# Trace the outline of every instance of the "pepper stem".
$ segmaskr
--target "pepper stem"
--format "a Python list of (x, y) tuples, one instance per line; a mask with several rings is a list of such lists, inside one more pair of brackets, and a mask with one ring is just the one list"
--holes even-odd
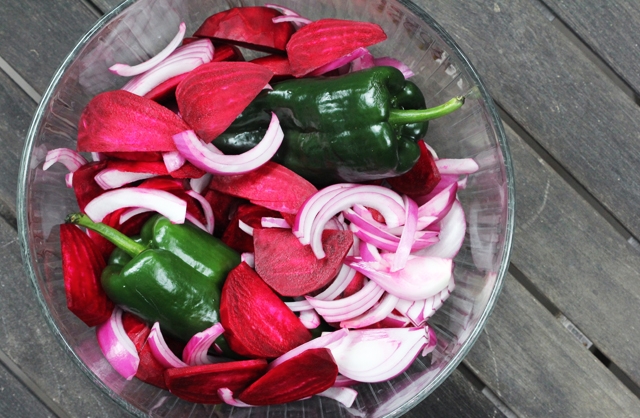
[(119, 231), (103, 223), (93, 222), (87, 215), (79, 213), (74, 213), (67, 216), (65, 222), (75, 224), (92, 230), (96, 232), (125, 252), (132, 257), (135, 257), (143, 251), (147, 249), (145, 246), (133, 240)]
[(435, 107), (424, 109), (407, 109), (409, 110), (394, 109), (390, 111), (389, 123), (401, 125), (402, 124), (414, 123), (427, 121), (441, 117), (453, 112), (458, 109), (464, 104), (465, 98), (461, 96), (454, 98), (443, 104)]

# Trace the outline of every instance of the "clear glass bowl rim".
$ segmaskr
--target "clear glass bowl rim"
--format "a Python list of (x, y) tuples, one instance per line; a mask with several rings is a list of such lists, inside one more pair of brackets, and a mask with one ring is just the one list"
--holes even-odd
[[(458, 352), (432, 382), (415, 395), (410, 401), (384, 417), (400, 417), (422, 401), (430, 394), (453, 372), (468, 353), (478, 338), (495, 306), (506, 276), (511, 256), (513, 236), (515, 228), (515, 185), (513, 164), (504, 128), (496, 106), (475, 68), (450, 35), (425, 11), (410, 0), (396, 0), (402, 5), (430, 26), (451, 49), (477, 86), (490, 116), (504, 162), (507, 191), (507, 214), (504, 247), (502, 258), (494, 287), (488, 299), (487, 305), (472, 333)], [(17, 204), (18, 232), (25, 269), (34, 289), (36, 297), (48, 324), (58, 341), (77, 366), (101, 389), (113, 400), (131, 414), (141, 417), (148, 416), (132, 405), (104, 384), (84, 363), (75, 353), (64, 337), (53, 319), (49, 314), (46, 302), (40, 291), (35, 271), (31, 263), (33, 256), (28, 244), (27, 184), (30, 170), (29, 161), (35, 140), (48, 105), (59, 82), (65, 72), (93, 36), (119, 14), (123, 12), (138, 0), (125, 0), (120, 5), (101, 17), (85, 35), (81, 38), (56, 71), (37, 108), (28, 131), (23, 150), (18, 181)]]

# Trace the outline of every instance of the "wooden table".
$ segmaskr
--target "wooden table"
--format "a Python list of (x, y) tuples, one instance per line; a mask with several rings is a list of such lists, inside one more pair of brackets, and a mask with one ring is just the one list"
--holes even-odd
[[(635, 238), (640, 237), (640, 46), (640, 9), (636, 1), (610, 0), (506, 0), (485, 1), (417, 0), (456, 40), (475, 65), (500, 108), (513, 155), (516, 176), (517, 216), (512, 262), (502, 295), (481, 337), (463, 363), (448, 380), (407, 416), (474, 417), (500, 416), (513, 417), (611, 417), (640, 416), (640, 245)], [(47, 327), (23, 267), (16, 228), (16, 193), (19, 164), (24, 138), (37, 104), (58, 64), (96, 19), (117, 5), (118, 0), (0, 0), (0, 213), (0, 416), (114, 417), (127, 415), (75, 367)]]

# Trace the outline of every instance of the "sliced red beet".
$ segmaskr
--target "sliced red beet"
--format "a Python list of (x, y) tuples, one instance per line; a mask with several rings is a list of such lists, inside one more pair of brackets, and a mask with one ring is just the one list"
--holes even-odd
[(249, 200), (253, 203), (284, 213), (295, 214), (307, 198), (317, 192), (316, 187), (300, 176), (282, 165), (270, 161), (255, 170), (244, 174), (225, 176), (214, 176), (209, 186), (211, 189)]
[(189, 162), (187, 162), (176, 171), (168, 172), (165, 163), (162, 161), (139, 161), (117, 160), (108, 160), (107, 164), (107, 168), (118, 170), (123, 172), (142, 173), (148, 173), (156, 175), (169, 175), (172, 177), (180, 179), (185, 178), (198, 178), (204, 175), (206, 173)]
[(122, 318), (123, 326), (127, 334), (134, 344), (138, 353), (140, 360), (139, 366), (135, 376), (142, 381), (166, 390), (166, 385), (164, 381), (164, 372), (165, 368), (155, 357), (151, 351), (149, 344), (146, 344), (147, 337), (150, 334), (151, 328), (148, 324), (138, 317), (128, 312), (124, 312)]
[(260, 206), (249, 203), (245, 203), (238, 206), (235, 212), (223, 234), (221, 240), (230, 247), (239, 252), (254, 252), (253, 237), (241, 229), (239, 225), (239, 221), (243, 222), (254, 229), (262, 229), (261, 221), (262, 217), (279, 217), (280, 213)]
[(338, 367), (330, 351), (325, 348), (308, 349), (271, 369), (239, 394), (236, 398), (248, 404), (259, 406), (266, 405), (281, 404), (298, 400), (320, 393), (334, 385), (338, 372)]
[(365, 277), (361, 272), (356, 272), (354, 276), (347, 287), (346, 287), (341, 296), (346, 297), (350, 296), (356, 293), (364, 287), (365, 281)]
[(239, 48), (233, 45), (226, 44), (222, 43), (214, 43), (214, 55), (212, 61), (216, 62), (225, 61), (246, 61), (242, 53)]
[(101, 274), (106, 264), (102, 255), (95, 247), (90, 238), (79, 228), (75, 224), (60, 224), (60, 238), (63, 276), (68, 309), (72, 312), (88, 326), (92, 327), (103, 323), (110, 318), (114, 305), (102, 288), (100, 281)]
[(324, 65), (343, 57), (361, 47), (367, 47), (383, 41), (388, 37), (380, 26), (372, 23), (329, 18), (315, 21), (301, 28), (292, 36), (286, 48), (292, 72), (295, 77), (301, 77)]
[(392, 188), (399, 193), (406, 194), (410, 196), (419, 196), (426, 195), (432, 191), (440, 181), (441, 177), (433, 156), (426, 146), (425, 142), (421, 140), (418, 143), (420, 150), (420, 155), (419, 159), (413, 167), (406, 173), (396, 177), (388, 178), (387, 181)]
[(163, 161), (162, 152), (104, 152), (102, 154), (110, 159), (115, 159), (135, 161)]
[(267, 368), (267, 363), (263, 358), (253, 360), (246, 360), (169, 369), (165, 370), (165, 383), (171, 393), (183, 399), (191, 402), (209, 404), (219, 404), (223, 402), (217, 393), (218, 389), (227, 388), (233, 391), (241, 391), (263, 375)]
[(188, 72), (172, 77), (158, 85), (143, 96), (156, 102), (162, 102), (171, 99), (175, 97), (175, 91), (178, 85), (189, 73)]
[(95, 198), (105, 192), (94, 180), (95, 175), (102, 171), (106, 166), (106, 161), (98, 161), (85, 164), (73, 173), (73, 188), (80, 211), (83, 212), (86, 205)]
[(78, 132), (77, 150), (88, 152), (107, 152), (176, 151), (172, 136), (191, 128), (182, 119), (170, 110), (154, 101), (123, 90), (114, 90), (98, 94), (92, 99), (84, 110), (80, 118)]
[(373, 208), (368, 208), (370, 207), (366, 208), (369, 210), (374, 220), (380, 223), (384, 223), (386, 222), (385, 219), (381, 213), (377, 210)]
[(258, 6), (259, 7), (237, 7), (209, 16), (193, 35), (197, 37), (205, 37), (228, 42), (251, 49), (266, 51), (285, 51), (288, 42), (295, 29), (289, 22), (273, 23), (273, 18), (282, 15), (277, 11), (270, 8)]
[(318, 260), (309, 245), (302, 245), (299, 240), (290, 229), (266, 228), (254, 230), (255, 264), (255, 270), (264, 281), (281, 296), (303, 296), (323, 287), (335, 278), (343, 263), (344, 258), (353, 244), (353, 236), (352, 231), (324, 230), (322, 236), (323, 247), (327, 256)]
[(191, 72), (178, 86), (176, 90), (176, 98), (180, 112), (183, 118), (203, 141), (209, 143), (228, 128), (236, 118), (251, 102), (266, 85), (273, 75), (270, 70), (262, 66), (246, 62), (211, 62), (200, 66)]
[(122, 316), (122, 321), (124, 329), (130, 339), (131, 339), (135, 346), (137, 351), (140, 351), (145, 344), (148, 337), (151, 331), (151, 327), (143, 320), (137, 316), (129, 312), (124, 312)]
[(300, 345), (310, 340), (312, 336), (297, 317), (277, 295), (265, 283), (251, 267), (243, 262), (229, 273), (222, 289), (220, 307), (220, 320), (225, 330), (224, 335), (231, 349), (239, 355), (251, 358), (275, 358)]
[(293, 77), (291, 67), (288, 58), (285, 56), (274, 54), (261, 57), (251, 60), (250, 62), (261, 65), (271, 70), (274, 75), (272, 79), (277, 81), (288, 78)]
[(221, 236), (230, 223), (231, 218), (237, 207), (244, 200), (221, 192), (208, 189), (204, 195), (204, 198), (210, 203), (213, 213), (215, 222), (214, 223), (214, 235)]

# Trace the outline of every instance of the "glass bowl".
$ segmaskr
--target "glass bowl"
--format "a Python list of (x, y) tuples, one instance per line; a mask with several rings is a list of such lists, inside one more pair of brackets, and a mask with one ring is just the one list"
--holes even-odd
[(374, 0), (279, 0), (279, 4), (291, 8), (312, 19), (332, 17), (375, 22), (387, 32), (388, 40), (371, 48), (375, 56), (391, 56), (406, 63), (417, 74), (411, 79), (421, 87), (430, 106), (442, 103), (454, 96), (465, 95), (466, 102), (463, 108), (448, 117), (431, 122), (427, 140), (441, 157), (454, 158), (473, 157), (481, 168), (468, 178), (467, 187), (459, 192), (468, 223), (464, 245), (455, 260), (456, 289), (444, 305), (430, 321), (438, 336), (438, 344), (432, 355), (418, 358), (406, 372), (388, 382), (356, 386), (359, 394), (352, 408), (345, 408), (333, 400), (315, 397), (285, 405), (247, 409), (218, 405), (194, 405), (176, 398), (169, 393), (134, 379), (127, 382), (108, 365), (97, 344), (94, 332), (67, 310), (61, 266), (58, 226), (67, 214), (77, 210), (74, 194), (65, 186), (64, 169), (58, 164), (43, 172), (42, 165), (47, 151), (59, 147), (75, 148), (78, 121), (82, 110), (93, 96), (104, 91), (120, 88), (125, 82), (107, 70), (114, 62), (140, 62), (155, 54), (175, 35), (175, 29), (181, 21), (187, 22), (187, 34), (192, 33), (208, 15), (231, 7), (261, 5), (262, 1), (244, 0), (128, 0), (105, 16), (82, 38), (57, 71), (34, 117), (23, 153), (17, 201), (21, 244), (27, 271), (35, 286), (36, 294), (48, 322), (63, 347), (90, 379), (124, 408), (137, 416), (188, 417), (230, 416), (244, 417), (280, 416), (284, 417), (357, 416), (376, 417), (401, 415), (429, 395), (457, 366), (475, 342), (496, 302), (507, 270), (514, 228), (514, 188), (513, 171), (505, 135), (494, 104), (474, 68), (450, 37), (432, 18), (410, 1)]

